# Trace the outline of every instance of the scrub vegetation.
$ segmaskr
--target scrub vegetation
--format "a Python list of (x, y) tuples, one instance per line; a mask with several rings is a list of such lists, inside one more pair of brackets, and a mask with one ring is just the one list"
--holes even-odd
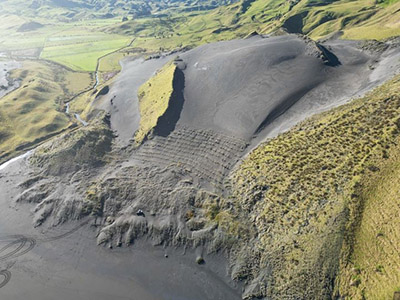
[[(243, 268), (235, 276), (258, 281), (262, 288), (257, 292), (264, 296), (273, 295), (278, 298), (307, 296), (311, 299), (320, 299), (333, 294), (334, 286), (330, 286), (340, 269), (336, 293), (354, 299), (361, 299), (364, 294), (369, 299), (389, 299), (399, 286), (398, 249), (400, 245), (395, 217), (398, 213), (399, 200), (397, 196), (398, 182), (399, 146), (400, 78), (398, 77), (366, 96), (340, 108), (311, 118), (285, 133), (256, 148), (239, 166), (231, 177), (234, 211), (229, 213), (248, 221), (247, 228), (254, 228), (239, 238), (252, 247), (247, 252), (252, 254), (246, 261), (252, 261), (250, 268), (244, 260)], [(274, 275), (274, 282), (268, 282), (265, 270), (270, 270)], [(337, 261), (341, 257), (340, 268)]]
[[(167, 64), (138, 89), (140, 124), (134, 136), (134, 145), (113, 148), (116, 136), (111, 127), (114, 97), (108, 103), (111, 113), (100, 112), (90, 106), (100, 92), (120, 69), (119, 60), (130, 55), (148, 57), (179, 49), (186, 49), (214, 41), (242, 38), (255, 34), (281, 34), (285, 32), (303, 34), (315, 40), (335, 36), (346, 39), (387, 39), (400, 35), (400, 1), (341, 0), (337, 1), (309, 0), (243, 0), (197, 1), (194, 7), (190, 1), (167, 2), (151, 1), (36, 1), (1, 1), (0, 54), (6, 61), (17, 60), (22, 65), (7, 75), (21, 86), (0, 98), (0, 161), (4, 161), (59, 134), (64, 133), (37, 150), (31, 161), (47, 175), (63, 178), (69, 187), (76, 172), (81, 171), (72, 181), (78, 185), (76, 201), (66, 209), (61, 181), (46, 182), (49, 194), (57, 183), (58, 194), (45, 195), (34, 225), (40, 225), (53, 213), (59, 218), (57, 224), (89, 214), (105, 219), (98, 236), (99, 243), (130, 245), (134, 239), (151, 234), (155, 245), (208, 246), (207, 251), (225, 251), (230, 260), (232, 278), (244, 283), (244, 299), (262, 298), (273, 299), (391, 299), (400, 286), (399, 250), (400, 246), (399, 218), (400, 140), (400, 77), (396, 77), (359, 99), (308, 119), (286, 132), (261, 144), (238, 162), (248, 143), (216, 132), (182, 126), (175, 131), (183, 103), (184, 76), (177, 60)], [(172, 131), (149, 139), (163, 121)], [(80, 128), (74, 112), (92, 122)], [(40, 184), (18, 198), (37, 196)], [(147, 207), (152, 221), (135, 213)], [(197, 158), (194, 149), (204, 147), (204, 156)], [(172, 109), (174, 95), (178, 95), (178, 108)], [(218, 179), (218, 189), (210, 186), (214, 177)], [(177, 121), (165, 120), (169, 112)], [(98, 175), (103, 166), (104, 177)]]

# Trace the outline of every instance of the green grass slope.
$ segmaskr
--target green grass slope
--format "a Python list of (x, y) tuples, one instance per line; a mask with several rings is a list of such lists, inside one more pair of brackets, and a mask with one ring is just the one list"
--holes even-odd
[[(377, 188), (379, 182), (372, 182), (368, 179), (380, 168), (375, 163), (389, 164), (390, 152), (396, 147), (399, 135), (400, 95), (400, 77), (380, 87), (363, 98), (344, 106), (314, 117), (300, 124), (291, 130), (263, 144), (249, 154), (231, 176), (232, 191), (231, 204), (234, 208), (222, 210), (222, 215), (240, 216), (239, 221), (246, 229), (240, 237), (241, 247), (239, 258), (235, 257), (239, 264), (233, 271), (233, 277), (250, 282), (246, 296), (266, 296), (272, 299), (329, 299), (334, 293), (334, 282), (339, 271), (339, 258), (343, 269), (352, 258), (362, 265), (364, 281), (363, 286), (367, 286), (370, 293), (379, 293), (373, 289), (378, 286), (380, 273), (364, 264), (377, 253), (377, 259), (368, 261), (376, 268), (387, 268), (388, 276), (380, 288), (379, 295), (390, 295), (398, 283), (398, 271), (395, 250), (400, 241), (396, 237), (396, 221), (389, 221), (396, 210), (390, 213), (390, 207), (399, 206), (398, 199), (393, 192), (384, 194), (385, 186)], [(360, 231), (357, 230), (365, 203), (368, 227), (361, 224)], [(370, 240), (375, 230), (383, 230), (383, 236)], [(391, 178), (386, 187), (397, 184), (389, 171), (386, 178)], [(387, 225), (371, 231), (371, 226), (387, 221)], [(374, 211), (375, 203), (370, 201), (379, 201), (378, 212)], [(376, 214), (384, 215), (383, 219), (376, 220)], [(380, 238), (385, 239), (384, 245), (377, 242)], [(383, 198), (374, 198), (378, 192)], [(367, 299), (384, 299), (376, 296)], [(371, 246), (370, 252), (362, 250)], [(386, 198), (391, 201), (383, 204)], [(369, 240), (372, 244), (364, 245)]]
[(85, 0), (30, 0), (26, 1), (18, 0), (4, 0), (0, 2), (0, 10), (6, 13), (13, 14), (17, 14), (27, 17), (32, 17), (55, 18), (62, 22), (67, 22), (90, 18), (95, 18), (108, 19), (117, 16), (121, 19), (123, 17), (130, 18), (162, 14), (167, 14), (171, 12), (176, 12), (196, 10), (208, 10), (223, 5), (227, 5), (237, 0), (199, 0), (195, 2), (190, 0), (170, 1), (148, 0), (120, 0), (116, 1), (100, 0), (95, 1)]
[(343, 32), (343, 38), (352, 39), (382, 39), (394, 36), (399, 35), (400, 25), (398, 21), (400, 17), (400, 1), (394, 1), (386, 3), (377, 3), (374, 1), (362, 0), (356, 1), (333, 1), (327, 4), (321, 1), (300, 1), (286, 17), (283, 26), (292, 32), (299, 32), (308, 35), (313, 38), (320, 38), (334, 32)]
[(11, 76), (14, 78), (21, 80), (21, 87), (3, 97), (0, 102), (0, 160), (4, 160), (14, 153), (34, 145), (71, 125), (71, 120), (64, 112), (64, 101), (86, 88), (91, 82), (90, 74), (72, 72), (59, 66), (55, 66), (45, 62), (31, 61), (25, 61), (20, 69), (13, 70)]
[(374, 172), (369, 170), (364, 178), (360, 197), (365, 206), (361, 221), (355, 235), (354, 250), (348, 260), (344, 262), (338, 283), (340, 293), (348, 299), (393, 299), (394, 292), (400, 290), (400, 273), (399, 260), (400, 238), (399, 228), (400, 200), (400, 149), (398, 145), (391, 151), (388, 158), (384, 160), (376, 159)]
[[(400, 247), (399, 218), (400, 134), (400, 78), (397, 77), (364, 97), (334, 110), (316, 116), (300, 124), (291, 130), (259, 146), (244, 159), (230, 177), (231, 194), (219, 202), (209, 204), (209, 218), (227, 231), (236, 241), (232, 254), (232, 276), (247, 283), (244, 298), (263, 297), (270, 299), (327, 299), (339, 295), (348, 299), (391, 299), (400, 285), (399, 251)], [(107, 1), (99, 1), (97, 6), (85, 6), (85, 1), (44, 1), (42, 5), (20, 1), (1, 1), (0, 52), (6, 56), (21, 59), (28, 56), (39, 60), (25, 60), (23, 68), (13, 72), (12, 76), (21, 80), (21, 87), (0, 100), (0, 161), (68, 128), (73, 122), (64, 112), (64, 102), (94, 83), (89, 73), (96, 70), (98, 58), (124, 47), (124, 53), (117, 52), (100, 63), (100, 69), (110, 73), (118, 69), (117, 60), (130, 51), (141, 53), (195, 46), (211, 42), (245, 37), (253, 32), (272, 33), (282, 28), (289, 32), (306, 34), (316, 40), (338, 32), (345, 39), (384, 39), (400, 35), (400, 1), (344, 0), (294, 0), (290, 1), (270, 0), (217, 1), (232, 4), (208, 10), (209, 1), (200, 2), (199, 10), (192, 10), (184, 2), (168, 8), (162, 4), (136, 2), (133, 11), (125, 12), (123, 1), (115, 1), (123, 6), (108, 5)], [(139, 144), (152, 132), (169, 108), (177, 68), (170, 63), (140, 88), (139, 93), (141, 121), (134, 140)], [(89, 91), (71, 105), (72, 111), (87, 113), (92, 95)], [(101, 154), (110, 151), (112, 136), (105, 126), (106, 138), (97, 146)], [(78, 137), (78, 142), (90, 134), (90, 143), (96, 144), (97, 129), (95, 124)], [(56, 158), (53, 166), (56, 174), (65, 161), (64, 157), (77, 155), (71, 151)], [(84, 158), (89, 160), (91, 145), (83, 147)], [(66, 69), (48, 60), (67, 66), (72, 69)], [(71, 145), (60, 145), (59, 152)], [(126, 16), (130, 17), (128, 21), (120, 20)], [(134, 43), (126, 48), (134, 37)]]
[[(386, 1), (377, 3), (371, 0), (350, 0), (328, 1), (310, 0), (292, 1), (270, 0), (243, 0), (226, 6), (220, 6), (211, 10), (206, 6), (199, 10), (177, 9), (171, 8), (165, 13), (129, 17), (127, 21), (122, 21), (121, 5), (114, 4), (115, 13), (107, 19), (97, 13), (107, 11), (113, 8), (105, 3), (97, 3), (96, 8), (83, 6), (78, 8), (84, 12), (93, 10), (97, 12), (65, 20), (60, 19), (60, 10), (65, 14), (76, 13), (76, 8), (51, 4), (44, 4), (37, 8), (18, 2), (5, 6), (0, 11), (0, 16), (7, 22), (0, 26), (0, 52), (5, 52), (17, 57), (34, 56), (55, 61), (78, 71), (95, 71), (98, 58), (128, 45), (135, 38), (132, 49), (141, 48), (150, 52), (174, 49), (187, 46), (191, 47), (210, 42), (244, 37), (255, 31), (259, 33), (271, 33), (283, 27), (290, 32), (306, 34), (315, 39), (322, 38), (336, 32), (343, 34), (343, 38), (354, 39), (384, 39), (400, 34), (400, 1)], [(150, 5), (152, 11), (163, 11), (168, 8)], [(230, 3), (232, 1), (223, 1), (216, 4)], [(117, 64), (114, 68), (118, 70)]]
[(217, 8), (211, 11), (189, 12), (149, 18), (136, 19), (104, 28), (105, 32), (124, 35), (134, 35), (138, 37), (134, 46), (153, 51), (188, 46), (195, 46), (216, 41), (244, 37), (255, 31), (259, 33), (270, 33), (279, 30), (283, 27), (287, 32), (307, 34), (314, 39), (324, 38), (334, 33), (340, 32), (343, 38), (352, 39), (385, 39), (400, 34), (400, 1), (377, 2), (369, 0), (349, 0), (329, 1), (307, 0), (296, 1), (262, 0), (243, 0), (234, 4)]
[(353, 251), (347, 258), (342, 261), (342, 267), (337, 284), (338, 292), (347, 299), (393, 299), (394, 293), (400, 290), (400, 268), (399, 264), (400, 242), (400, 222), (399, 218), (400, 212), (400, 152), (399, 139), (397, 138), (395, 147), (389, 151), (385, 159), (375, 157), (372, 169), (367, 170), (362, 180), (363, 184), (360, 190), (359, 199), (363, 204), (364, 208), (362, 216), (354, 235)]

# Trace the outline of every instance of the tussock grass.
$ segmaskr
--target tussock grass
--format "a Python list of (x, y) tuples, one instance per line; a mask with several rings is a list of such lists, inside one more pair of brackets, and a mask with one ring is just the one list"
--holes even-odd
[[(268, 286), (270, 293), (276, 297), (301, 297), (305, 295), (314, 299), (327, 296), (334, 289), (330, 284), (335, 278), (341, 256), (343, 263), (351, 257), (354, 241), (358, 239), (358, 233), (353, 234), (359, 223), (364, 200), (360, 195), (360, 189), (365, 186), (369, 199), (375, 198), (376, 194), (384, 195), (385, 186), (378, 189), (376, 180), (373, 184), (378, 191), (371, 194), (368, 189), (371, 170), (375, 170), (375, 160), (386, 161), (390, 151), (397, 146), (400, 125), (399, 121), (400, 109), (400, 76), (378, 88), (366, 96), (334, 110), (315, 116), (255, 149), (239, 166), (231, 177), (233, 189), (231, 202), (237, 207), (232, 215), (240, 215), (243, 221), (248, 223), (248, 227), (256, 229), (253, 238), (242, 236), (246, 243), (255, 243), (252, 249), (258, 258), (247, 271), (249, 277), (267, 281), (256, 269), (273, 268), (273, 284)], [(392, 247), (400, 240), (395, 240), (393, 234), (382, 247), (388, 247), (382, 253), (374, 249), (375, 245), (371, 245), (371, 252), (366, 252), (365, 256), (379, 254), (374, 266), (382, 265), (385, 270), (388, 261), (396, 256)], [(369, 259), (360, 255), (367, 246), (361, 244), (366, 234), (361, 229), (361, 241), (356, 245), (354, 254), (359, 256), (358, 261)], [(381, 204), (386, 207), (397, 205), (395, 193), (389, 193), (379, 201), (384, 202), (387, 197), (392, 199), (392, 205)], [(398, 278), (398, 270), (393, 270), (397, 264), (389, 266), (391, 273), (386, 280)], [(397, 232), (396, 223), (387, 221), (387, 228), (382, 230)], [(381, 290), (392, 291), (397, 282), (395, 279), (391, 284), (381, 286)], [(374, 204), (371, 204), (369, 219), (374, 219), (379, 212), (373, 212)], [(387, 188), (398, 183), (392, 179)], [(393, 254), (389, 257), (385, 255), (385, 251)], [(391, 218), (387, 216), (384, 220), (375, 222), (382, 222)], [(370, 278), (370, 273), (366, 273), (365, 277)], [(371, 290), (375, 287), (372, 280)], [(372, 228), (366, 228), (367, 232)]]
[(388, 149), (384, 159), (379, 155), (375, 155), (371, 161), (370, 165), (361, 179), (362, 185), (360, 189), (358, 200), (362, 202), (364, 208), (353, 238), (352, 251), (348, 257), (342, 261), (342, 267), (338, 282), (339, 293), (349, 299), (393, 299), (393, 295), (400, 287), (400, 271), (399, 262), (400, 240), (400, 223), (399, 219), (400, 211), (400, 141), (397, 137), (396, 144), (392, 149)]

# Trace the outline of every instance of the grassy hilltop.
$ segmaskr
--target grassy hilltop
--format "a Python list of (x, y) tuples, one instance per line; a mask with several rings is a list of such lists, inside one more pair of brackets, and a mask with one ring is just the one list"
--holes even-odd
[[(198, 45), (214, 41), (244, 37), (252, 32), (269, 33), (282, 28), (289, 32), (306, 34), (315, 39), (324, 37), (339, 31), (343, 38), (356, 39), (382, 39), (398, 35), (400, 28), (398, 21), (400, 14), (398, 1), (382, 1), (378, 3), (368, 0), (342, 1), (326, 1), (304, 0), (300, 1), (254, 0), (244, 0), (232, 4), (211, 9), (213, 6), (202, 6), (197, 10), (187, 10), (184, 1), (180, 9), (169, 9), (166, 14), (161, 12), (169, 6), (160, 7), (149, 2), (148, 14), (138, 15), (118, 3), (111, 6), (101, 3), (82, 5), (87, 2), (67, 1), (62, 5), (56, 1), (33, 1), (32, 5), (25, 5), (21, 2), (7, 1), (0, 3), (3, 22), (0, 33), (0, 51), (14, 57), (28, 57), (54, 61), (77, 71), (95, 71), (98, 59), (107, 56), (110, 63), (103, 67), (103, 71), (119, 70), (118, 60), (123, 55), (140, 48), (148, 52)], [(106, 17), (98, 12), (114, 12)], [(214, 5), (226, 4), (226, 1), (214, 2)]]
[[(292, 1), (262, 0), (244, 0), (226, 6), (222, 6), (210, 10), (211, 6), (205, 6), (200, 9), (187, 11), (184, 1), (181, 9), (171, 9), (161, 14), (164, 8), (149, 4), (149, 14), (137, 15), (118, 3), (111, 7), (104, 3), (97, 1), (96, 5), (84, 5), (80, 2), (64, 1), (75, 5), (62, 5), (48, 1), (35, 1), (43, 4), (27, 6), (20, 2), (4, 1), (1, 5), (1, 14), (4, 21), (0, 35), (0, 51), (16, 57), (34, 57), (54, 61), (78, 71), (95, 71), (98, 58), (122, 48), (125, 54), (134, 49), (141, 48), (148, 52), (197, 45), (215, 41), (244, 37), (254, 31), (261, 33), (269, 33), (282, 28), (289, 32), (306, 34), (315, 39), (326, 37), (331, 33), (340, 32), (343, 38), (356, 39), (383, 39), (398, 35), (400, 30), (399, 19), (399, 1), (382, 1), (378, 2), (367, 0), (316, 1), (312, 0)], [(109, 11), (114, 13), (106, 17), (99, 15), (99, 11)], [(116, 61), (107, 71), (118, 70), (119, 66)], [(62, 10), (67, 17), (61, 20), (58, 14)], [(227, 1), (213, 2), (217, 5), (226, 4)], [(79, 10), (82, 14), (78, 16), (72, 13)], [(116, 58), (122, 58), (117, 52)]]
[(156, 50), (163, 48), (171, 49), (180, 46), (194, 46), (215, 41), (244, 37), (255, 31), (266, 34), (283, 28), (289, 32), (306, 34), (315, 39), (322, 38), (336, 32), (343, 34), (342, 38), (357, 39), (382, 39), (398, 35), (400, 28), (398, 23), (400, 3), (396, 1), (386, 1), (378, 4), (373, 1), (366, 0), (350, 1), (315, 1), (305, 0), (301, 1), (251, 0), (245, 0), (228, 6), (224, 6), (208, 12), (195, 12), (172, 15), (164, 18), (158, 18), (133, 20), (123, 24), (117, 24), (110, 27), (107, 32), (138, 35), (137, 44), (141, 47)]
[(174, 74), (176, 70), (176, 66), (172, 64), (167, 64), (154, 76), (147, 82), (141, 86), (138, 92), (139, 100), (139, 108), (141, 117), (139, 130), (135, 133), (135, 141), (141, 144), (146, 137), (156, 126), (159, 119), (166, 111), (170, 104), (173, 88), (173, 82)]
[(21, 69), (16, 69), (11, 71), (11, 77), (20, 82), (20, 87), (2, 98), (0, 102), (0, 155), (1, 159), (5, 159), (16, 151), (20, 151), (29, 148), (42, 141), (60, 132), (73, 124), (71, 117), (65, 113), (65, 101), (72, 97), (86, 88), (92, 82), (90, 74), (69, 71), (60, 66), (55, 66), (46, 62), (40, 61), (23, 61)]

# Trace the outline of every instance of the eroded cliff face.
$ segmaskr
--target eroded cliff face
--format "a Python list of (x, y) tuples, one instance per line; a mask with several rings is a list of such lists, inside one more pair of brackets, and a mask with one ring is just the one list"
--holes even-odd
[[(226, 206), (227, 202), (221, 193), (221, 186), (224, 173), (237, 160), (244, 145), (238, 141), (206, 131), (198, 131), (181, 128), (168, 137), (155, 137), (142, 147), (131, 146), (127, 148), (110, 150), (111, 133), (102, 119), (96, 123), (61, 137), (63, 142), (55, 140), (40, 147), (31, 158), (31, 162), (35, 167), (35, 175), (21, 185), (24, 190), (18, 198), (18, 202), (37, 203), (35, 225), (39, 225), (46, 220), (57, 225), (69, 219), (78, 219), (91, 214), (103, 227), (98, 236), (98, 244), (131, 245), (136, 239), (146, 236), (156, 245), (205, 246), (212, 251), (226, 249), (225, 243), (228, 238), (219, 227), (215, 219), (221, 207)], [(96, 155), (84, 156), (88, 149), (104, 150)], [(218, 193), (216, 188), (208, 188), (210, 178), (218, 184)], [(203, 153), (192, 151), (201, 144)], [(233, 158), (224, 163), (226, 155)], [(217, 138), (222, 143), (214, 143)], [(207, 173), (208, 168), (214, 170)], [(96, 138), (91, 140), (92, 134)]]

